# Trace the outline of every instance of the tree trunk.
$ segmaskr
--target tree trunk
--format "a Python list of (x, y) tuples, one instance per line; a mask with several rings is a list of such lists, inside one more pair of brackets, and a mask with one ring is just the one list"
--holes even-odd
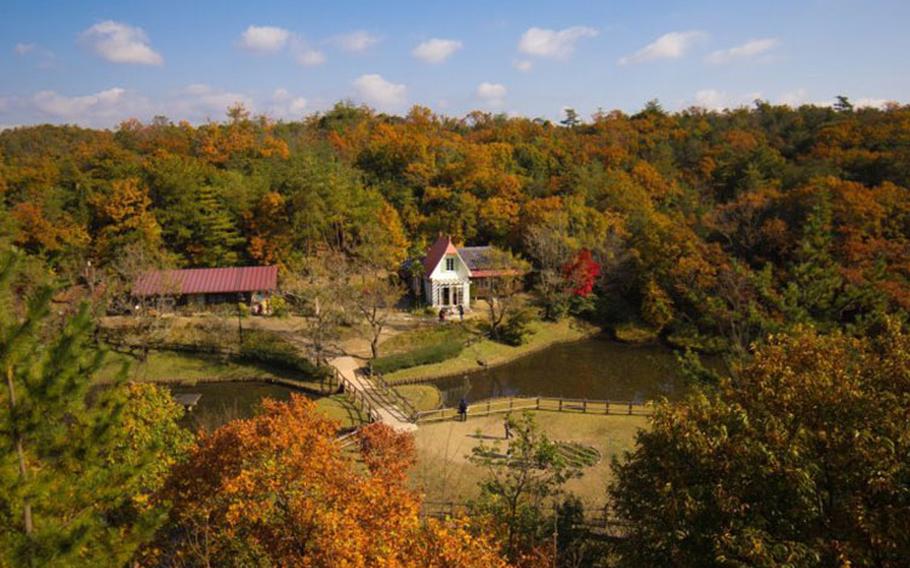
[[(23, 482), (27, 481), (28, 475), (27, 465), (24, 452), (22, 436), (14, 420), (13, 425), (13, 436), (15, 443), (18, 462), (19, 477)], [(28, 536), (33, 532), (32, 510), (27, 496), (23, 501), (23, 518), (25, 531)], [(16, 406), (16, 399), (13, 381), (13, 367), (8, 365), (6, 371), (7, 384), (9, 395), (10, 410), (12, 414)]]

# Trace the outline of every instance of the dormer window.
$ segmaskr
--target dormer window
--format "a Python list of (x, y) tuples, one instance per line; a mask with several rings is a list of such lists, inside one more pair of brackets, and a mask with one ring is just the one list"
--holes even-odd
[(445, 266), (447, 271), (455, 271), (455, 258), (453, 257), (448, 257), (444, 260), (446, 261), (446, 266)]

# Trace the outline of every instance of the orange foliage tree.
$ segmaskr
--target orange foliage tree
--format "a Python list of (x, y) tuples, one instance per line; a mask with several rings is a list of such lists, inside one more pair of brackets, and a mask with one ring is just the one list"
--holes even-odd
[(500, 567), (506, 565), (485, 537), (474, 535), (464, 524), (422, 523), (419, 517), (420, 499), (405, 486), (405, 472), (415, 459), (411, 435), (394, 432), (384, 425), (371, 425), (362, 430), (360, 455), (366, 467), (346, 456), (334, 438), (338, 423), (317, 413), (311, 400), (293, 394), (289, 402), (264, 401), (262, 414), (251, 419), (231, 422), (211, 434), (204, 434), (186, 462), (177, 466), (159, 498), (173, 503), (171, 526), (145, 554), (170, 563), (209, 566), (270, 565), (313, 567), (343, 566), (348, 567)]

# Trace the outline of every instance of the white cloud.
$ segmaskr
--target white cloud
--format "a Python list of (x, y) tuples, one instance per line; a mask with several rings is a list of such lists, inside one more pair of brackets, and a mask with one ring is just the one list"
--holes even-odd
[(867, 108), (865, 107), (883, 109), (886, 105), (895, 101), (889, 99), (866, 97), (862, 97), (852, 102), (854, 108)]
[(703, 89), (696, 92), (694, 100), (694, 105), (709, 110), (713, 110), (717, 111), (751, 105), (757, 99), (761, 99), (761, 92), (755, 92), (739, 95), (731, 95), (725, 92), (714, 89)]
[(402, 84), (395, 84), (388, 81), (378, 74), (364, 74), (353, 82), (359, 96), (366, 101), (377, 106), (386, 108), (402, 106), (406, 99), (407, 87)]
[(800, 88), (783, 94), (780, 98), (780, 103), (789, 106), (793, 108), (797, 108), (808, 101), (808, 91), (804, 88)]
[(631, 55), (620, 58), (619, 65), (639, 63), (661, 59), (677, 59), (681, 57), (695, 44), (708, 36), (704, 32), (695, 30), (680, 32), (671, 32), (661, 36), (651, 43)]
[(274, 91), (271, 102), (266, 113), (274, 118), (283, 119), (299, 119), (307, 109), (309, 104), (306, 98), (298, 96), (294, 96), (287, 90), (283, 88), (279, 88)]
[(330, 41), (343, 50), (348, 52), (357, 53), (365, 51), (380, 41), (379, 37), (368, 32), (360, 30), (349, 33), (337, 35)]
[(28, 97), (24, 97), (9, 101), (9, 111), (15, 111), (14, 119), (22, 123), (50, 122), (79, 124), (87, 126), (108, 127), (128, 118), (151, 115), (151, 104), (147, 99), (134, 92), (118, 87), (114, 87), (93, 94), (72, 96), (64, 95), (51, 90), (40, 91)]
[(251, 97), (241, 93), (226, 91), (212, 87), (206, 84), (188, 84), (174, 99), (166, 103), (166, 111), (162, 111), (162, 114), (172, 115), (182, 120), (184, 119), (195, 122), (212, 118), (220, 119), (225, 116), (227, 109), (237, 104), (241, 104), (251, 111), (254, 107)]
[(295, 58), (298, 63), (305, 66), (317, 66), (326, 62), (326, 56), (322, 51), (305, 47), (301, 47), (296, 53)]
[(116, 87), (90, 95), (70, 97), (62, 95), (50, 90), (40, 91), (33, 96), (32, 100), (36, 109), (46, 114), (64, 118), (74, 118), (96, 110), (114, 107), (121, 102), (126, 91), (122, 88)]
[(565, 58), (572, 54), (575, 48), (575, 43), (581, 38), (598, 36), (598, 31), (590, 27), (574, 26), (559, 31), (534, 27), (530, 28), (521, 36), (518, 46), (519, 51), (529, 55), (553, 58)]
[(109, 61), (116, 63), (131, 63), (151, 65), (163, 65), (163, 58), (150, 47), (148, 39), (145, 33), (141, 28), (133, 27), (123, 23), (108, 20), (92, 26), (80, 34), (80, 41), (91, 48), (96, 54)]
[(413, 56), (428, 63), (435, 64), (441, 63), (463, 47), (462, 42), (457, 40), (434, 38), (421, 43), (412, 50)]
[(720, 64), (727, 63), (736, 60), (750, 58), (768, 52), (779, 44), (778, 38), (762, 38), (751, 40), (741, 45), (727, 49), (714, 51), (705, 58), (710, 63)]
[(497, 107), (501, 106), (507, 93), (507, 89), (504, 85), (496, 83), (483, 82), (477, 87), (476, 92), (477, 96), (481, 99), (488, 105), (493, 107)]
[(19, 55), (23, 55), (27, 54), (32, 51), (36, 48), (36, 44), (32, 43), (17, 43), (14, 48), (14, 52)]
[(284, 48), (291, 36), (290, 32), (283, 28), (272, 26), (255, 26), (251, 25), (241, 34), (241, 38), (239, 44), (242, 48), (252, 51), (262, 53), (274, 53), (279, 51)]
[(530, 60), (519, 60), (514, 62), (513, 66), (520, 71), (524, 72), (528, 72), (532, 69), (533, 65)]

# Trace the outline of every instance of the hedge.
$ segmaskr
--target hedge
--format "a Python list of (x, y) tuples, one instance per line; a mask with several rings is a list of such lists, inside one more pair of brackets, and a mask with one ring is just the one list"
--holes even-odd
[(373, 371), (383, 374), (387, 374), (402, 369), (441, 362), (454, 357), (461, 353), (464, 347), (463, 342), (451, 341), (414, 350), (409, 352), (381, 357), (373, 361), (372, 365)]
[(244, 338), (242, 348), (232, 357), (239, 362), (254, 363), (260, 363), (303, 373), (311, 377), (316, 378), (329, 376), (330, 372), (327, 368), (315, 365), (307, 359), (299, 355), (295, 347), (280, 337), (272, 333), (256, 330), (244, 332)]

